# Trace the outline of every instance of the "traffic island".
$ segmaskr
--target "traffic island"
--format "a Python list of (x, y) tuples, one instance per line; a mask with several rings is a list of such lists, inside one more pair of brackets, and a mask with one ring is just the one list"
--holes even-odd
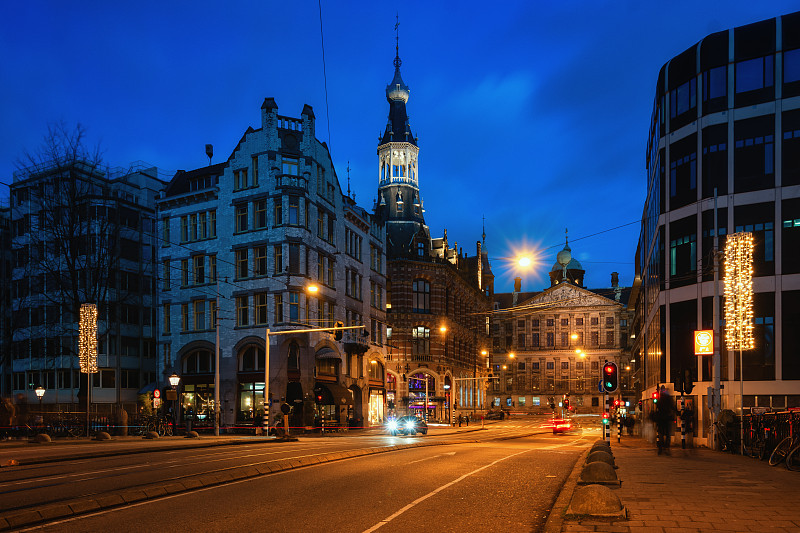
[(621, 503), (618, 497), (607, 486), (595, 484), (580, 487), (576, 489), (569, 507), (567, 510), (566, 516), (570, 518), (593, 517), (615, 520), (623, 519), (627, 518), (627, 510)]

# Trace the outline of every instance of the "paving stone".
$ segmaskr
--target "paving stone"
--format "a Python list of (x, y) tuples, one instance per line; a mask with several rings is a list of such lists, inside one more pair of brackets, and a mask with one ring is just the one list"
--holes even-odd
[[(71, 508), (66, 504), (60, 504), (37, 509), (42, 518), (46, 520), (50, 520), (65, 517), (74, 514)], [(0, 521), (0, 526), (2, 526), (2, 521)]]

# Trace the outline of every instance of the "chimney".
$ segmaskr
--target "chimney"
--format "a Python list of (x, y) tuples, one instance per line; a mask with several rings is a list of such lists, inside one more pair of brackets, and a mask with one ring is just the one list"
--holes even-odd
[(514, 280), (514, 292), (518, 292), (517, 293), (521, 292), (521, 278), (519, 277), (515, 277)]
[(619, 286), (619, 276), (618, 272), (612, 272), (611, 275), (611, 285), (614, 289), (615, 288)]

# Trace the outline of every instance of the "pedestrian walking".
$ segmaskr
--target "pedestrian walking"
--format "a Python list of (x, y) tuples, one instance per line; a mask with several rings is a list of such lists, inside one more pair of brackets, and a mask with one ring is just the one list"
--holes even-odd
[(666, 387), (662, 385), (656, 407), (656, 414), (655, 419), (657, 431), (657, 444), (659, 456), (662, 452), (670, 453), (669, 446), (670, 446), (672, 425), (675, 415), (675, 409), (671, 395)]

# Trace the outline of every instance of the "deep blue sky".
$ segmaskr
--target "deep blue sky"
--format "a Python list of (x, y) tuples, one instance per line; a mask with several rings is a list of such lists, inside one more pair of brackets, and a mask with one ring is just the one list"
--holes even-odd
[(205, 166), (204, 144), (213, 143), (216, 163), (227, 157), (248, 126), (260, 127), (260, 106), (265, 96), (275, 97), (281, 114), (298, 117), (305, 102), (315, 109), (318, 137), (330, 145), (342, 188), (346, 190), (347, 163), (358, 203), (371, 210), (377, 187), (376, 142), (386, 123), (388, 108), (384, 91), (393, 74), (395, 15), (399, 6), (402, 76), (411, 89), (408, 113), (421, 150), (419, 176), (427, 223), (436, 237), (447, 227), (449, 238), (472, 255), (486, 216), (486, 242), (500, 291), (510, 291), (514, 274), (506, 261), (522, 246), (540, 249), (537, 270), (524, 276), (523, 290), (543, 290), (568, 226), (573, 253), (586, 268), (588, 287), (609, 287), (611, 271), (619, 271), (622, 285), (632, 284), (638, 224), (586, 237), (640, 219), (645, 195), (645, 146), (657, 73), (664, 63), (710, 33), (798, 10), (798, 1), (581, 1), (429, 2), (322, 2), (330, 126), (328, 139), (318, 3), (308, 0), (289, 2), (156, 2), (14, 2), (6, 4), (0, 22), (0, 180), (9, 183), (21, 152), (39, 146), (49, 121), (80, 122), (88, 129), (90, 144), (100, 143), (110, 166), (126, 166), (139, 159), (162, 168), (167, 179), (177, 170)]

